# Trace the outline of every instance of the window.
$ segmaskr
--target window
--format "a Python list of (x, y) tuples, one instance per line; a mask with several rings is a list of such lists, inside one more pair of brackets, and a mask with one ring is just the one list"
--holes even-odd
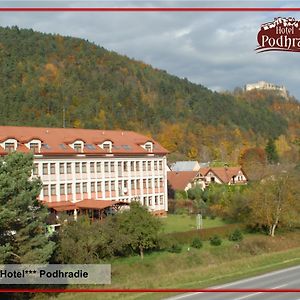
[(121, 174), (122, 172), (122, 162), (118, 162), (118, 173)]
[(86, 162), (83, 162), (82, 165), (82, 173), (87, 173), (87, 166)]
[(43, 163), (43, 175), (48, 175), (48, 164), (47, 163)]
[(75, 164), (75, 171), (77, 174), (80, 173), (80, 164), (81, 163), (77, 162)]
[(128, 170), (128, 163), (126, 162), (123, 163), (123, 168), (124, 172), (127, 172)]
[(152, 152), (153, 150), (153, 143), (152, 142), (149, 142), (145, 143), (143, 147), (144, 147), (144, 149), (148, 152)]
[(39, 152), (39, 144), (37, 143), (30, 143), (29, 146), (30, 150), (35, 153), (38, 152)]
[(76, 194), (80, 194), (81, 193), (80, 184), (81, 183), (76, 183)]
[(43, 188), (43, 194), (44, 198), (45, 196), (49, 196), (49, 186), (48, 185), (44, 185)]
[(100, 192), (101, 192), (102, 188), (101, 187), (101, 182), (97, 182), (97, 191)]
[(155, 205), (158, 205), (158, 196), (155, 196)]
[(163, 196), (161, 194), (160, 199), (160, 205), (163, 205)]
[(154, 161), (154, 170), (157, 171), (158, 170), (157, 165), (158, 162), (156, 161)]
[(67, 174), (71, 174), (72, 172), (71, 163), (67, 163)]
[(158, 188), (158, 179), (156, 177), (155, 182), (155, 188)]
[(143, 163), (143, 171), (146, 171), (146, 161), (143, 161), (142, 165)]
[(104, 170), (105, 172), (109, 172), (109, 166), (108, 168), (109, 164), (110, 163), (106, 162), (104, 164)]
[(152, 196), (150, 196), (149, 199), (149, 206), (152, 206)]
[(91, 182), (91, 192), (94, 193), (95, 191), (95, 182)]
[(90, 164), (90, 173), (95, 173), (95, 164), (96, 163), (92, 162)]
[(159, 182), (160, 187), (163, 187), (163, 179), (161, 178), (160, 177)]
[(116, 190), (115, 182), (113, 180), (111, 183), (111, 190), (114, 191)]
[(150, 179), (148, 179), (148, 187), (151, 188), (152, 188), (152, 180)]
[(97, 162), (97, 173), (101, 173), (101, 162)]
[(111, 172), (115, 172), (115, 169), (114, 162), (111, 162), (110, 164)]
[(107, 152), (111, 152), (112, 150), (112, 142), (108, 141), (106, 142), (104, 142), (101, 146), (102, 149)]
[(83, 188), (83, 193), (87, 193), (87, 184), (85, 181), (83, 184), (82, 190)]
[(147, 183), (146, 185), (147, 180), (145, 179), (143, 179), (143, 188), (146, 189), (147, 187)]
[(59, 163), (59, 166), (60, 174), (64, 174), (65, 173), (64, 170), (65, 172), (64, 167), (64, 163)]
[(50, 174), (55, 174), (55, 163), (50, 163)]
[(148, 171), (151, 171), (152, 167), (151, 169), (151, 161), (148, 161)]
[(146, 206), (147, 206), (147, 197), (143, 197), (143, 205)]
[(72, 194), (72, 183), (68, 183), (67, 186), (67, 194)]
[(35, 163), (33, 169), (33, 175), (38, 175), (38, 165), (39, 164)]
[(134, 187), (135, 181), (133, 180), (131, 180), (131, 189), (135, 189), (135, 185)]
[(146, 151), (151, 152), (152, 152), (152, 145), (149, 144), (145, 145), (145, 147)]
[(65, 195), (65, 184), (60, 184), (60, 195)]
[(56, 195), (56, 185), (55, 184), (51, 184), (51, 195)]
[(163, 169), (163, 165), (162, 161), (159, 161), (159, 170), (162, 170)]
[(140, 171), (140, 163), (138, 160), (136, 163), (136, 170), (137, 172)]
[(132, 162), (134, 161), (130, 162), (130, 166), (131, 172), (134, 172), (134, 162)]
[(82, 150), (83, 148), (81, 143), (74, 143), (74, 145), (73, 146), (75, 151), (78, 152), (82, 152)]
[(136, 183), (137, 187), (136, 185), (137, 190), (140, 190), (140, 179), (137, 179)]
[(15, 143), (5, 143), (5, 151), (9, 153), (13, 152), (14, 150), (15, 152)]
[(105, 191), (109, 191), (109, 182), (107, 181), (105, 181)]

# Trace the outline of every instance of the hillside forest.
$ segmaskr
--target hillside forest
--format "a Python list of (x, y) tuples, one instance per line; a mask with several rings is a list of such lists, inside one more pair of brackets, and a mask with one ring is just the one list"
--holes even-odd
[(274, 143), (280, 162), (299, 161), (300, 103), (294, 98), (285, 99), (275, 92), (258, 90), (246, 92), (239, 88), (232, 92), (216, 93), (199, 84), (195, 84), (157, 69), (143, 62), (134, 60), (105, 49), (86, 40), (50, 34), (45, 34), (15, 27), (0, 28), (0, 115), (1, 125), (19, 125), (57, 127), (71, 127), (133, 130), (153, 137), (171, 152), (169, 160), (192, 159), (203, 161), (225, 162), (231, 164), (241, 163), (243, 159), (266, 161), (265, 147), (270, 140)]

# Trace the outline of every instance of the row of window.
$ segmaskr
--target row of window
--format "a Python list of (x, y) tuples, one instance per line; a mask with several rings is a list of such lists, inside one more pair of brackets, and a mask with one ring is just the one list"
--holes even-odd
[[(117, 183), (119, 192), (127, 193), (129, 181), (125, 180), (126, 181), (117, 181), (119, 182), (111, 181), (105, 181), (104, 184), (105, 191), (116, 191), (116, 185)], [(52, 184), (48, 185), (43, 185), (43, 195), (46, 196), (53, 195), (57, 195), (56, 188), (56, 184)], [(59, 185), (60, 195), (72, 194), (72, 187), (73, 183), (64, 183)], [(82, 183), (75, 183), (75, 194), (88, 193), (88, 185), (87, 181)], [(90, 186), (91, 193), (96, 192), (96, 186), (98, 192), (102, 192), (102, 181), (92, 182), (91, 181)], [(130, 182), (132, 190), (140, 190), (140, 185), (141, 181), (138, 179), (136, 180), (131, 180)], [(152, 188), (152, 179), (147, 179), (149, 180), (144, 179), (142, 188), (146, 189), (148, 184), (148, 188)], [(158, 179), (155, 179), (154, 184), (154, 188), (163, 187), (163, 179), (162, 178)], [(48, 191), (50, 186), (50, 192)]]
[[(84, 145), (86, 144), (84, 142), (80, 141), (78, 142), (74, 142), (74, 143), (70, 145), (76, 152), (83, 152), (85, 145), (89, 149), (91, 149), (95, 150), (95, 146), (90, 144)], [(4, 145), (5, 151), (9, 153), (14, 151), (16, 150), (17, 142), (5, 142)], [(107, 152), (112, 152), (112, 145), (113, 145), (111, 141), (106, 141), (99, 145), (98, 146)], [(28, 148), (35, 153), (39, 152), (41, 143), (36, 142), (32, 142), (28, 144), (27, 143)], [(150, 152), (154, 151), (153, 150), (153, 146), (152, 142), (149, 142), (141, 146), (147, 151)], [(128, 147), (130, 146), (124, 145)]]
[[(6, 152), (10, 153), (16, 150), (16, 144), (13, 142), (8, 142), (4, 144), (4, 148)], [(31, 143), (29, 144), (29, 148), (33, 153), (34, 151), (34, 153), (39, 151), (39, 144), (37, 143)]]
[(163, 205), (164, 200), (164, 196), (162, 195), (158, 196), (156, 196), (152, 197), (154, 196), (143, 197), (143, 205), (146, 206), (152, 206), (153, 204), (153, 199), (154, 201), (154, 205)]
[[(88, 172), (88, 167), (90, 173), (102, 173), (102, 163), (104, 168), (104, 172), (108, 172), (112, 173), (116, 172), (116, 166), (120, 175), (123, 172), (128, 172), (129, 170), (133, 172), (137, 172), (141, 170), (146, 171), (150, 171), (154, 170), (155, 171), (163, 169), (163, 161), (154, 161), (152, 166), (152, 161), (132, 161), (130, 162), (76, 162), (75, 165), (73, 163), (73, 168), (75, 168), (72, 173), (72, 162), (63, 163), (59, 163), (59, 174), (86, 173)], [(42, 175), (56, 174), (56, 163), (42, 163)], [(35, 163), (33, 173), (34, 175), (38, 175), (38, 165), (39, 164)]]

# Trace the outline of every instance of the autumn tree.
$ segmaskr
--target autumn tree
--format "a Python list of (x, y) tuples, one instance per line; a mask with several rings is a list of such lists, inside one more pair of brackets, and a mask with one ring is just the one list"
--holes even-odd
[(300, 203), (298, 183), (298, 177), (285, 171), (283, 171), (275, 175), (272, 175), (264, 179), (258, 184), (248, 191), (247, 196), (249, 209), (248, 224), (254, 226), (258, 226), (262, 228), (267, 228), (268, 234), (273, 237), (278, 226), (278, 225), (291, 227), (298, 223), (299, 223), (300, 209)]
[(244, 151), (241, 156), (239, 160), (239, 162), (246, 174), (250, 181), (251, 180), (257, 180), (262, 179), (265, 173), (266, 162), (267, 162), (265, 150), (257, 147), (255, 148), (249, 148)]

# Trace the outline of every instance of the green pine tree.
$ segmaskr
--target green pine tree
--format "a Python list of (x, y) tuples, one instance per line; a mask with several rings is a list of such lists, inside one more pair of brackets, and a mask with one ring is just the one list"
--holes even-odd
[(30, 179), (31, 173), (33, 166), (33, 156), (28, 154), (16, 153), (16, 152), (6, 156), (0, 160), (0, 263), (46, 263), (50, 259), (55, 247), (55, 243), (49, 240), (46, 234), (46, 227), (45, 218), (48, 216), (47, 209), (43, 207), (37, 199), (42, 186), (40, 179)]
[(269, 139), (267, 144), (265, 148), (266, 156), (267, 154), (267, 159), (270, 164), (274, 164), (279, 162), (279, 158), (276, 147), (274, 139)]

